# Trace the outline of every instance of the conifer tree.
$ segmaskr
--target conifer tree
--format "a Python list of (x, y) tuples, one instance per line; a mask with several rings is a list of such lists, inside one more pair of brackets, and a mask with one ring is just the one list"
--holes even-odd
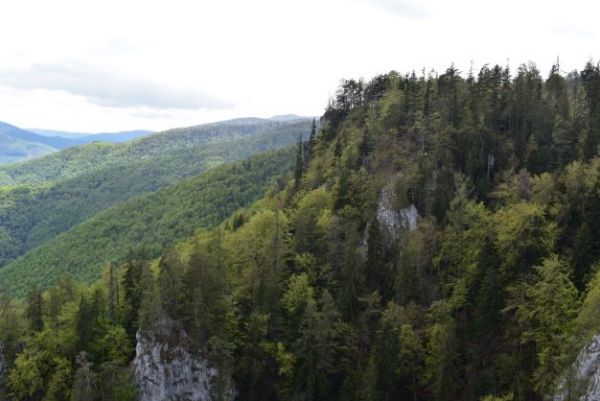
[(182, 309), (183, 295), (183, 282), (184, 266), (174, 246), (168, 245), (165, 249), (159, 263), (159, 285), (162, 310), (173, 319), (177, 320), (181, 319), (183, 313)]
[(105, 272), (105, 277), (107, 290), (107, 294), (108, 318), (111, 324), (116, 324), (118, 316), (118, 309), (120, 301), (119, 298), (119, 294), (118, 275), (116, 269), (115, 264), (110, 261), (107, 265)]
[(304, 157), (302, 137), (299, 137), (297, 143), (296, 160), (295, 164), (294, 177), (294, 185), (295, 191), (299, 190), (301, 186), (303, 173), (304, 169)]
[(161, 307), (162, 303), (162, 298), (155, 281), (153, 273), (150, 269), (144, 269), (142, 272), (142, 276), (140, 281), (141, 303), (138, 314), (139, 324), (139, 332), (142, 334), (151, 334), (160, 329), (163, 322), (164, 312)]
[(28, 299), (26, 312), (26, 316), (29, 322), (29, 326), (32, 331), (37, 332), (41, 331), (44, 327), (43, 314), (43, 298), (41, 290), (36, 286), (30, 291)]
[(188, 267), (184, 274), (183, 284), (184, 300), (183, 312), (185, 316), (185, 323), (191, 335), (200, 339), (207, 339), (210, 332), (210, 315), (208, 303), (211, 297), (217, 294), (210, 294), (210, 281), (214, 279), (209, 276), (208, 265), (208, 260), (202, 253), (198, 240), (196, 240), (189, 260)]
[(141, 283), (144, 272), (149, 268), (145, 259), (144, 250), (135, 251), (130, 248), (123, 268), (123, 273), (122, 284), (124, 299), (124, 326), (132, 343), (134, 342), (136, 333), (139, 327), (139, 318), (138, 314), (142, 300), (142, 288)]

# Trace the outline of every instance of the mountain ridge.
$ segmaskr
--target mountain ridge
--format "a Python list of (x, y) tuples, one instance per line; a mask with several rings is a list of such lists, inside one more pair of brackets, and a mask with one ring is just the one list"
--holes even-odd
[[(81, 147), (67, 149), (25, 165), (33, 168), (23, 172), (22, 181), (4, 176), (5, 186), (0, 186), (0, 266), (57, 236), (105, 209), (145, 193), (151, 193), (222, 164), (245, 159), (256, 153), (290, 145), (298, 140), (299, 136), (307, 137), (310, 129), (310, 122), (306, 121), (284, 123), (260, 122), (238, 122), (234, 124), (203, 126), (199, 128), (189, 127), (124, 144), (95, 143)], [(0, 167), (0, 177), (4, 171)]]

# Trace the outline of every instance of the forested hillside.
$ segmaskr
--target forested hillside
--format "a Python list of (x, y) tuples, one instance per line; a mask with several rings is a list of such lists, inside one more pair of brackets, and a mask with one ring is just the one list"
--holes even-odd
[[(65, 148), (83, 143), (77, 140), (55, 136), (47, 136), (28, 131), (0, 121), (0, 165), (7, 163), (12, 163), (42, 156)], [(0, 177), (0, 183), (3, 181)]]
[[(279, 163), (296, 161), (293, 176), (284, 186), (272, 185), (262, 199), (211, 230), (195, 232), (204, 222), (191, 218), (196, 195), (181, 197), (170, 187), (147, 197), (148, 205), (165, 204), (159, 198), (172, 193), (177, 212), (166, 224), (140, 209), (130, 204), (110, 210), (112, 219), (140, 225), (139, 235), (115, 237), (121, 226), (104, 226), (107, 214), (82, 231), (59, 237), (65, 247), (54, 246), (57, 263), (74, 274), (89, 256), (106, 267), (105, 278), (86, 288), (65, 279), (44, 294), (33, 286), (25, 302), (4, 297), (0, 310), (0, 335), (8, 368), (4, 390), (16, 400), (131, 400), (148, 385), (128, 367), (134, 357), (141, 363), (134, 345), (154, 341), (179, 346), (205, 361), (219, 373), (210, 384), (210, 399), (269, 400), (505, 400), (538, 400), (552, 398), (561, 379), (569, 388), (568, 399), (576, 400), (585, 388), (566, 373), (578, 350), (599, 331), (600, 191), (600, 67), (588, 63), (582, 71), (563, 76), (556, 65), (545, 79), (532, 63), (512, 73), (501, 66), (483, 67), (478, 74), (461, 74), (453, 66), (440, 75), (384, 74), (368, 82), (345, 80), (322, 117), (320, 131), (296, 147), (296, 158), (278, 152)], [(215, 171), (231, 195), (218, 198), (233, 201), (247, 180), (243, 174), (263, 175), (243, 164)], [(41, 274), (45, 258), (22, 259), (0, 277), (18, 284), (20, 271)], [(159, 241), (178, 243), (163, 246), (159, 258), (135, 246), (156, 232), (164, 232)], [(67, 251), (86, 239), (96, 243), (80, 254)], [(134, 247), (117, 265), (109, 249), (124, 249)], [(278, 174), (268, 155), (262, 156), (270, 174)], [(107, 248), (92, 254), (103, 241)]]
[(74, 139), (80, 144), (84, 144), (93, 142), (102, 141), (117, 143), (123, 142), (150, 135), (154, 132), (153, 131), (143, 130), (136, 130), (112, 132), (92, 133), (87, 133), (64, 131), (41, 129), (29, 129), (29, 131), (46, 136), (57, 136), (65, 138)]
[[(0, 268), (19, 256), (77, 225), (96, 213), (133, 197), (152, 192), (218, 165), (247, 158), (257, 152), (292, 144), (302, 136), (309, 137), (311, 120), (302, 120), (289, 123), (273, 123), (267, 120), (247, 119), (174, 130), (123, 145), (101, 143), (71, 149), (23, 164), (5, 167), (5, 171), (13, 175), (12, 180), (23, 184), (0, 186)], [(55, 181), (39, 183), (47, 179)]]
[(282, 150), (262, 153), (243, 161), (214, 168), (201, 175), (189, 178), (161, 190), (134, 198), (103, 211), (53, 239), (27, 253), (22, 257), (0, 269), (0, 281), (5, 289), (15, 294), (26, 295), (28, 290), (33, 287), (47, 288), (66, 276), (79, 282), (88, 283), (99, 278), (103, 265), (108, 261), (121, 262), (131, 247), (142, 247), (149, 258), (157, 256), (165, 244), (188, 237), (200, 228), (209, 228), (219, 223), (236, 210), (250, 204), (263, 194), (270, 185), (275, 185), (287, 176), (293, 165), (293, 152), (288, 148)]
[[(112, 144), (100, 142), (78, 147), (66, 149), (65, 151), (30, 161), (0, 167), (0, 184), (6, 185), (63, 180), (105, 168), (126, 165), (143, 161), (151, 162), (158, 157), (165, 157), (169, 160), (178, 159), (179, 152), (186, 152), (180, 164), (174, 166), (166, 165), (165, 169), (185, 168), (192, 149), (197, 151), (210, 144), (218, 144), (244, 138), (248, 139), (270, 134), (264, 143), (285, 145), (290, 144), (290, 133), (293, 137), (292, 142), (296, 140), (299, 134), (308, 133), (311, 123), (309, 119), (287, 122), (278, 122), (254, 118), (245, 118), (184, 128), (173, 129), (122, 144)], [(236, 153), (236, 147), (232, 145), (232, 151)]]
[(7, 134), (3, 131), (0, 125), (0, 164), (9, 163), (25, 159), (44, 155), (55, 151), (56, 149), (44, 144), (25, 141)]

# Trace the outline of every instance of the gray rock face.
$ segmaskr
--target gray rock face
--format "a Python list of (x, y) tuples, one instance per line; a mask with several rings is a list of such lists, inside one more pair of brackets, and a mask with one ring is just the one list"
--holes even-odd
[(378, 222), (387, 233), (390, 240), (392, 241), (396, 239), (402, 230), (407, 230), (411, 231), (416, 229), (420, 217), (416, 208), (413, 204), (399, 210), (395, 207), (394, 203), (396, 195), (392, 188), (391, 183), (383, 189), (380, 195), (378, 203), (377, 218)]
[(393, 204), (393, 199), (395, 196), (394, 191), (388, 188), (384, 188), (381, 193), (378, 202), (377, 219), (382, 228), (385, 229), (392, 239), (396, 239), (401, 227), (401, 222), (400, 217)]
[[(138, 390), (138, 401), (211, 401), (215, 398), (213, 388), (218, 372), (215, 368), (209, 366), (208, 361), (189, 352), (185, 333), (169, 328), (170, 332), (167, 337), (165, 332), (159, 335), (137, 335), (136, 356), (134, 360), (135, 372), (135, 378)], [(229, 395), (225, 399), (233, 399), (233, 391), (228, 391)]]
[(406, 228), (410, 231), (417, 229), (417, 224), (420, 218), (420, 216), (414, 204), (412, 204), (408, 207), (404, 208), (400, 210), (400, 215), (401, 223), (402, 227)]
[(554, 397), (554, 401), (569, 401), (573, 400), (586, 401), (600, 401), (600, 334), (592, 338), (589, 344), (581, 351), (572, 367), (560, 384)]

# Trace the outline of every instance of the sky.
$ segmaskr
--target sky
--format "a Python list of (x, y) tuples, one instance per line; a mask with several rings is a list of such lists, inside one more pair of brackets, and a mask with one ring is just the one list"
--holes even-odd
[(135, 129), (160, 130), (246, 116), (266, 117), (291, 113), (307, 116), (320, 116), (343, 78), (369, 78), (394, 69), (402, 73), (434, 69), (443, 72), (452, 62), (466, 75), (472, 64), (477, 71), (485, 63), (507, 65), (514, 69), (521, 63), (534, 61), (545, 75), (558, 57), (563, 72), (582, 68), (588, 60), (600, 60), (600, 25), (595, 20), (600, 9), (593, 1), (461, 0), (195, 0), (142, 1), (134, 0), (20, 0), (0, 2), (0, 120), (22, 127), (87, 132), (117, 131)]

